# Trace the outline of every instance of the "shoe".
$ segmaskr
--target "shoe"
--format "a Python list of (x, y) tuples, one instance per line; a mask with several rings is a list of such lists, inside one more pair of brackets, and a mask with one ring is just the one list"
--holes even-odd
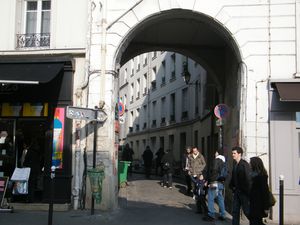
[(226, 219), (225, 217), (221, 216), (220, 217), (219, 215), (218, 220), (223, 221), (227, 220)]
[(167, 186), (165, 185), (162, 187), (167, 188)]
[(169, 189), (172, 189), (172, 186), (170, 186)]
[(214, 218), (210, 216), (207, 215), (201, 219), (205, 220), (203, 221), (214, 221)]

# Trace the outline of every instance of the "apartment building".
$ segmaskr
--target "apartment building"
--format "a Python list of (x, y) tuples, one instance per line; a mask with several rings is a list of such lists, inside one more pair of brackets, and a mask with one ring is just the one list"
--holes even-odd
[[(72, 131), (73, 121), (66, 117), (66, 106), (76, 104), (75, 90), (85, 91), (80, 85), (84, 83), (85, 69), (85, 61), (88, 6), (85, 0), (80, 0), (71, 6), (68, 1), (34, 0), (30, 1), (24, 0), (13, 1), (1, 1), (0, 6), (1, 29), (0, 42), (0, 131), (6, 134), (5, 141), (1, 144), (0, 176), (6, 176), (11, 177), (15, 167), (31, 167), (31, 176), (29, 182), (29, 195), (11, 195), (11, 189), (8, 190), (12, 203), (47, 203), (50, 199), (50, 169), (53, 165), (56, 169), (56, 177), (54, 191), (55, 203), (72, 203), (72, 191), (78, 196), (78, 190), (73, 189), (73, 176), (75, 168), (73, 163), (72, 138)], [(31, 149), (34, 142), (35, 148), (33, 152)], [(25, 145), (29, 147), (28, 151), (24, 149)]]
[[(206, 115), (209, 111), (209, 105), (206, 82), (207, 77), (206, 72), (198, 63), (178, 53), (162, 51), (155, 51), (137, 56), (126, 63), (120, 70), (119, 87), (119, 101), (125, 106), (125, 113), (120, 116), (120, 144), (130, 143), (135, 153), (133, 159), (142, 160), (141, 156), (147, 145), (149, 145), (154, 155), (161, 146), (164, 149), (172, 149), (176, 161), (180, 162), (184, 150), (186, 146), (196, 146), (203, 150), (204, 155), (207, 155), (207, 144), (210, 138), (210, 123), (206, 123), (211, 119)], [(187, 85), (182, 77), (184, 65), (187, 65), (189, 73), (191, 74), (191, 81)]]

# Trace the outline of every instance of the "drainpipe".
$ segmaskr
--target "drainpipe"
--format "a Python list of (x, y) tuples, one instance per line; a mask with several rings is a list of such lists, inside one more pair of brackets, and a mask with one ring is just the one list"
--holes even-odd
[(100, 4), (101, 6), (100, 11), (102, 11), (101, 26), (101, 67), (100, 86), (100, 102), (105, 102), (105, 83), (106, 65), (106, 61), (107, 45), (106, 41), (107, 33), (106, 26), (107, 28), (107, 0), (103, 0)]

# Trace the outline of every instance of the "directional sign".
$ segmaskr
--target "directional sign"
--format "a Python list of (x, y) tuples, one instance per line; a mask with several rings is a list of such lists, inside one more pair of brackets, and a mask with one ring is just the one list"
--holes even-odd
[(229, 107), (225, 104), (218, 104), (214, 109), (214, 113), (217, 118), (222, 119), (227, 117), (229, 113)]
[(67, 106), (67, 112), (66, 117), (71, 119), (84, 120), (95, 120), (100, 122), (104, 122), (107, 118), (107, 114), (102, 110), (88, 108), (76, 107), (71, 106)]

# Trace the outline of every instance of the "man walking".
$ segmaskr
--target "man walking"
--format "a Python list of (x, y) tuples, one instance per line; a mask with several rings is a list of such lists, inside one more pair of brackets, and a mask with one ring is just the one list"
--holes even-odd
[(250, 173), (251, 171), (249, 163), (243, 159), (242, 160), (243, 150), (241, 147), (233, 147), (232, 150), (232, 155), (234, 162), (232, 173), (232, 176), (230, 184), (230, 188), (232, 189), (233, 193), (233, 198), (232, 221), (232, 225), (239, 225), (240, 223), (240, 210), (242, 206), (243, 211), (247, 218), (249, 218), (249, 213), (250, 209), (249, 202), (249, 196), (251, 185), (251, 180)]
[(225, 161), (225, 157), (222, 155), (217, 151), (216, 150), (215, 157), (215, 158), (212, 165), (209, 170), (207, 176), (207, 184), (208, 188), (207, 192), (208, 196), (208, 211), (207, 215), (203, 218), (203, 220), (208, 221), (213, 221), (215, 218), (215, 214), (214, 203), (216, 198), (217, 202), (219, 207), (219, 214), (220, 212), (218, 219), (221, 220), (225, 220), (225, 209), (223, 193), (224, 189), (224, 183), (226, 176), (226, 174), (222, 174), (224, 166), (225, 168), (226, 166)]
[(145, 169), (145, 174), (147, 179), (151, 178), (150, 177), (151, 171), (152, 166), (153, 154), (149, 146), (147, 146), (142, 156), (143, 158)]

